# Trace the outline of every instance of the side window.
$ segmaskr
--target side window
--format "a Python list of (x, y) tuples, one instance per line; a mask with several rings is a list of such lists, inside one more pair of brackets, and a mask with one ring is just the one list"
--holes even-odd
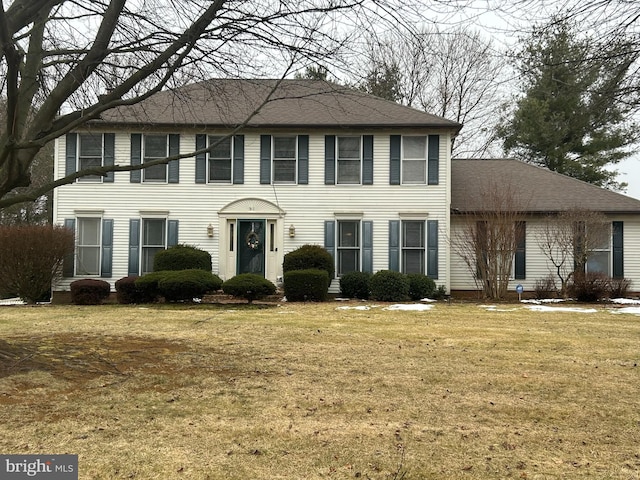
[(142, 218), (142, 240), (141, 244), (142, 250), (142, 263), (141, 274), (149, 273), (153, 271), (154, 258), (157, 252), (164, 250), (167, 245), (166, 219), (146, 219)]
[(425, 184), (427, 173), (427, 136), (402, 136), (402, 184)]
[[(95, 133), (83, 133), (78, 135), (78, 159), (77, 170), (80, 171), (90, 168), (101, 167), (103, 164), (103, 135)], [(77, 178), (78, 182), (102, 182), (102, 177), (98, 175), (90, 175)]]
[(425, 221), (402, 221), (402, 273), (416, 273), (425, 274)]
[(296, 153), (297, 149), (297, 142), (295, 136), (273, 136), (273, 183), (296, 183), (297, 159)]
[(208, 181), (212, 183), (232, 183), (232, 138), (221, 136), (208, 136), (209, 146), (212, 148), (208, 155)]
[[(144, 135), (143, 148), (143, 162), (147, 163), (154, 160), (168, 157), (168, 148), (167, 135)], [(167, 164), (159, 164), (144, 169), (143, 172), (145, 182), (166, 182), (167, 178)]]
[(337, 274), (339, 276), (352, 271), (360, 271), (361, 246), (360, 235), (360, 221), (349, 220), (347, 221), (337, 221)]
[(99, 275), (101, 263), (101, 240), (102, 234), (101, 229), (102, 219), (98, 218), (78, 217), (77, 222), (76, 271), (75, 275)]
[(357, 184), (361, 183), (361, 172), (362, 160), (361, 153), (361, 137), (337, 137), (337, 184)]

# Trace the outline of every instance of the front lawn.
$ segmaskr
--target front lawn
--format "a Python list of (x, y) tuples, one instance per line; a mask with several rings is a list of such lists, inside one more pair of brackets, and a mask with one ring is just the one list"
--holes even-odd
[(594, 478), (640, 479), (640, 316), (615, 313), (601, 306), (596, 313), (531, 311), (516, 305), (491, 310), (474, 304), (438, 304), (428, 311), (385, 310), (383, 306), (355, 309), (337, 307), (373, 305), (328, 303), (316, 304), (285, 304), (268, 308), (241, 306), (49, 306), (0, 308), (0, 454), (79, 454), (80, 479), (354, 479)]

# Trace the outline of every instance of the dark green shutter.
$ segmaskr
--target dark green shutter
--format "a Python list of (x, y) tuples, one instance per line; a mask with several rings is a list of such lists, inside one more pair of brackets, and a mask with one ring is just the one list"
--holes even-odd
[(619, 221), (612, 222), (613, 238), (613, 278), (624, 278), (624, 254), (623, 222)]
[(440, 139), (440, 135), (428, 135), (428, 185), (439, 185), (439, 159)]
[(363, 164), (362, 181), (363, 185), (369, 185), (373, 184), (373, 175), (374, 171), (373, 162), (373, 135), (363, 135)]
[(271, 135), (261, 135), (260, 140), (260, 184), (271, 184)]
[(438, 262), (438, 220), (427, 220), (427, 276), (433, 279), (438, 279), (438, 271), (439, 267)]
[(130, 219), (129, 236), (129, 248), (128, 271), (128, 276), (137, 276), (140, 272), (140, 219)]
[[(142, 134), (131, 134), (131, 146), (130, 165), (135, 166), (140, 165), (142, 161)], [(141, 170), (132, 170), (130, 173), (130, 183), (141, 183)]]
[(324, 221), (324, 246), (326, 250), (330, 253), (333, 258), (335, 263), (336, 250), (335, 241), (335, 228), (336, 228), (334, 220)]
[[(168, 162), (168, 183), (179, 183), (179, 172), (180, 160), (176, 159)], [(179, 155), (180, 151), (180, 134), (169, 134), (169, 156)]]
[(77, 134), (73, 133), (66, 134), (65, 144), (66, 142), (65, 153), (65, 176), (70, 175), (76, 172), (77, 166)]
[(63, 261), (63, 277), (73, 277), (74, 275), (75, 267), (74, 263), (75, 257), (75, 219), (72, 218), (64, 220), (64, 224), (65, 228), (69, 229), (73, 234), (74, 242), (74, 247), (73, 252), (68, 254), (64, 256)]
[(515, 279), (526, 279), (526, 222), (516, 222), (516, 248), (514, 262), (515, 263), (514, 270), (514, 275)]
[(167, 246), (170, 247), (174, 246), (178, 244), (178, 232), (179, 220), (168, 220), (168, 225)]
[[(103, 158), (104, 166), (113, 166), (115, 162), (115, 133), (105, 133), (103, 136), (104, 147)], [(106, 177), (103, 177), (103, 181), (107, 183), (114, 183), (114, 172), (112, 171), (107, 173)]]
[(399, 135), (390, 135), (390, 172), (389, 183), (392, 185), (399, 185), (401, 177), (401, 141), (402, 137)]
[(101, 260), (101, 277), (108, 278), (112, 277), (113, 238), (113, 219), (102, 219), (102, 243), (101, 247), (102, 251)]
[[(207, 182), (207, 153), (201, 153), (196, 155), (195, 160), (195, 183), (199, 184), (203, 184)], [(205, 134), (196, 134), (195, 139), (196, 150), (202, 150), (207, 148), (207, 138)]]
[(233, 137), (233, 184), (244, 184), (244, 135), (237, 135)]
[(336, 142), (336, 139), (335, 135), (325, 135), (325, 185), (334, 185), (335, 183)]
[(362, 221), (363, 234), (363, 238), (362, 261), (362, 271), (364, 272), (373, 273), (373, 223), (372, 221)]
[(389, 270), (394, 271), (400, 271), (400, 221), (396, 220), (390, 220), (389, 223), (389, 260), (388, 262)]
[(308, 184), (309, 151), (309, 135), (298, 135), (298, 184)]

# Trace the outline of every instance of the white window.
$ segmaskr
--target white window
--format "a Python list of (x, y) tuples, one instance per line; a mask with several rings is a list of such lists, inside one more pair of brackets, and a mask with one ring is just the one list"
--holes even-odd
[(361, 144), (361, 137), (357, 136), (349, 137), (337, 137), (337, 184), (359, 184), (361, 181), (362, 153)]
[(416, 273), (425, 274), (425, 221), (402, 221), (402, 273)]
[[(103, 165), (103, 135), (95, 133), (83, 133), (78, 135), (78, 162), (77, 169), (80, 171), (91, 168), (100, 167)], [(102, 182), (102, 176), (98, 175), (88, 175), (77, 179), (78, 182)]]
[(599, 272), (611, 277), (611, 249), (610, 238), (605, 238), (601, 244), (592, 249), (587, 259), (586, 266), (586, 272)]
[[(147, 163), (154, 160), (165, 158), (168, 156), (168, 139), (167, 135), (145, 135), (143, 145), (143, 162)], [(159, 164), (144, 169), (144, 182), (165, 182), (167, 179), (167, 164)]]
[(76, 275), (100, 275), (101, 230), (102, 218), (77, 218), (77, 241), (76, 254), (77, 258), (76, 267)]
[(427, 136), (402, 136), (402, 184), (425, 184), (427, 173)]
[(212, 148), (208, 155), (208, 174), (209, 182), (214, 183), (232, 183), (232, 137), (216, 136), (208, 136), (209, 146)]
[(297, 152), (297, 138), (294, 136), (273, 136), (273, 183), (296, 183), (297, 159), (296, 150)]
[(164, 250), (167, 246), (166, 219), (142, 218), (142, 275), (153, 271), (154, 258), (157, 252)]
[(360, 244), (360, 220), (342, 220), (337, 222), (338, 229), (337, 254), (337, 272), (338, 276), (354, 271), (360, 271), (360, 261), (361, 255)]

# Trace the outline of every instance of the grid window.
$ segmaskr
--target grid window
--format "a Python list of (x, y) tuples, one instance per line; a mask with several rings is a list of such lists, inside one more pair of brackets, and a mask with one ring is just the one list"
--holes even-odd
[(402, 184), (426, 184), (427, 160), (427, 136), (406, 136), (402, 138)]
[[(166, 135), (144, 135), (144, 163), (159, 159), (166, 158), (168, 154), (167, 148), (168, 144)], [(167, 164), (159, 164), (144, 169), (144, 181), (155, 182), (163, 182), (167, 180)]]
[(232, 141), (231, 137), (215, 136), (209, 136), (209, 144), (213, 148), (209, 153), (209, 160), (208, 164), (209, 170), (209, 182), (216, 183), (231, 183), (232, 179)]
[(100, 271), (101, 227), (101, 218), (78, 218), (77, 223), (78, 227), (77, 232), (77, 252), (76, 275), (99, 275)]
[(359, 184), (361, 177), (361, 137), (337, 137), (337, 184)]
[(153, 269), (154, 258), (157, 252), (164, 250), (166, 247), (166, 219), (142, 219), (142, 274), (151, 273)]
[(285, 137), (273, 136), (273, 183), (296, 183), (296, 136), (287, 136)]
[(402, 273), (416, 273), (425, 274), (425, 221), (402, 221)]
[[(102, 134), (89, 133), (78, 134), (79, 143), (78, 170), (80, 171), (85, 170), (90, 168), (101, 167), (103, 163), (103, 158), (102, 154), (103, 150), (103, 138)], [(98, 175), (90, 175), (78, 178), (77, 182), (102, 182), (102, 176)]]
[(339, 276), (352, 271), (360, 271), (360, 221), (338, 221), (338, 244), (337, 251), (338, 263), (337, 268)]
[(611, 249), (609, 235), (603, 242), (591, 251), (586, 262), (586, 272), (599, 272), (611, 277)]

